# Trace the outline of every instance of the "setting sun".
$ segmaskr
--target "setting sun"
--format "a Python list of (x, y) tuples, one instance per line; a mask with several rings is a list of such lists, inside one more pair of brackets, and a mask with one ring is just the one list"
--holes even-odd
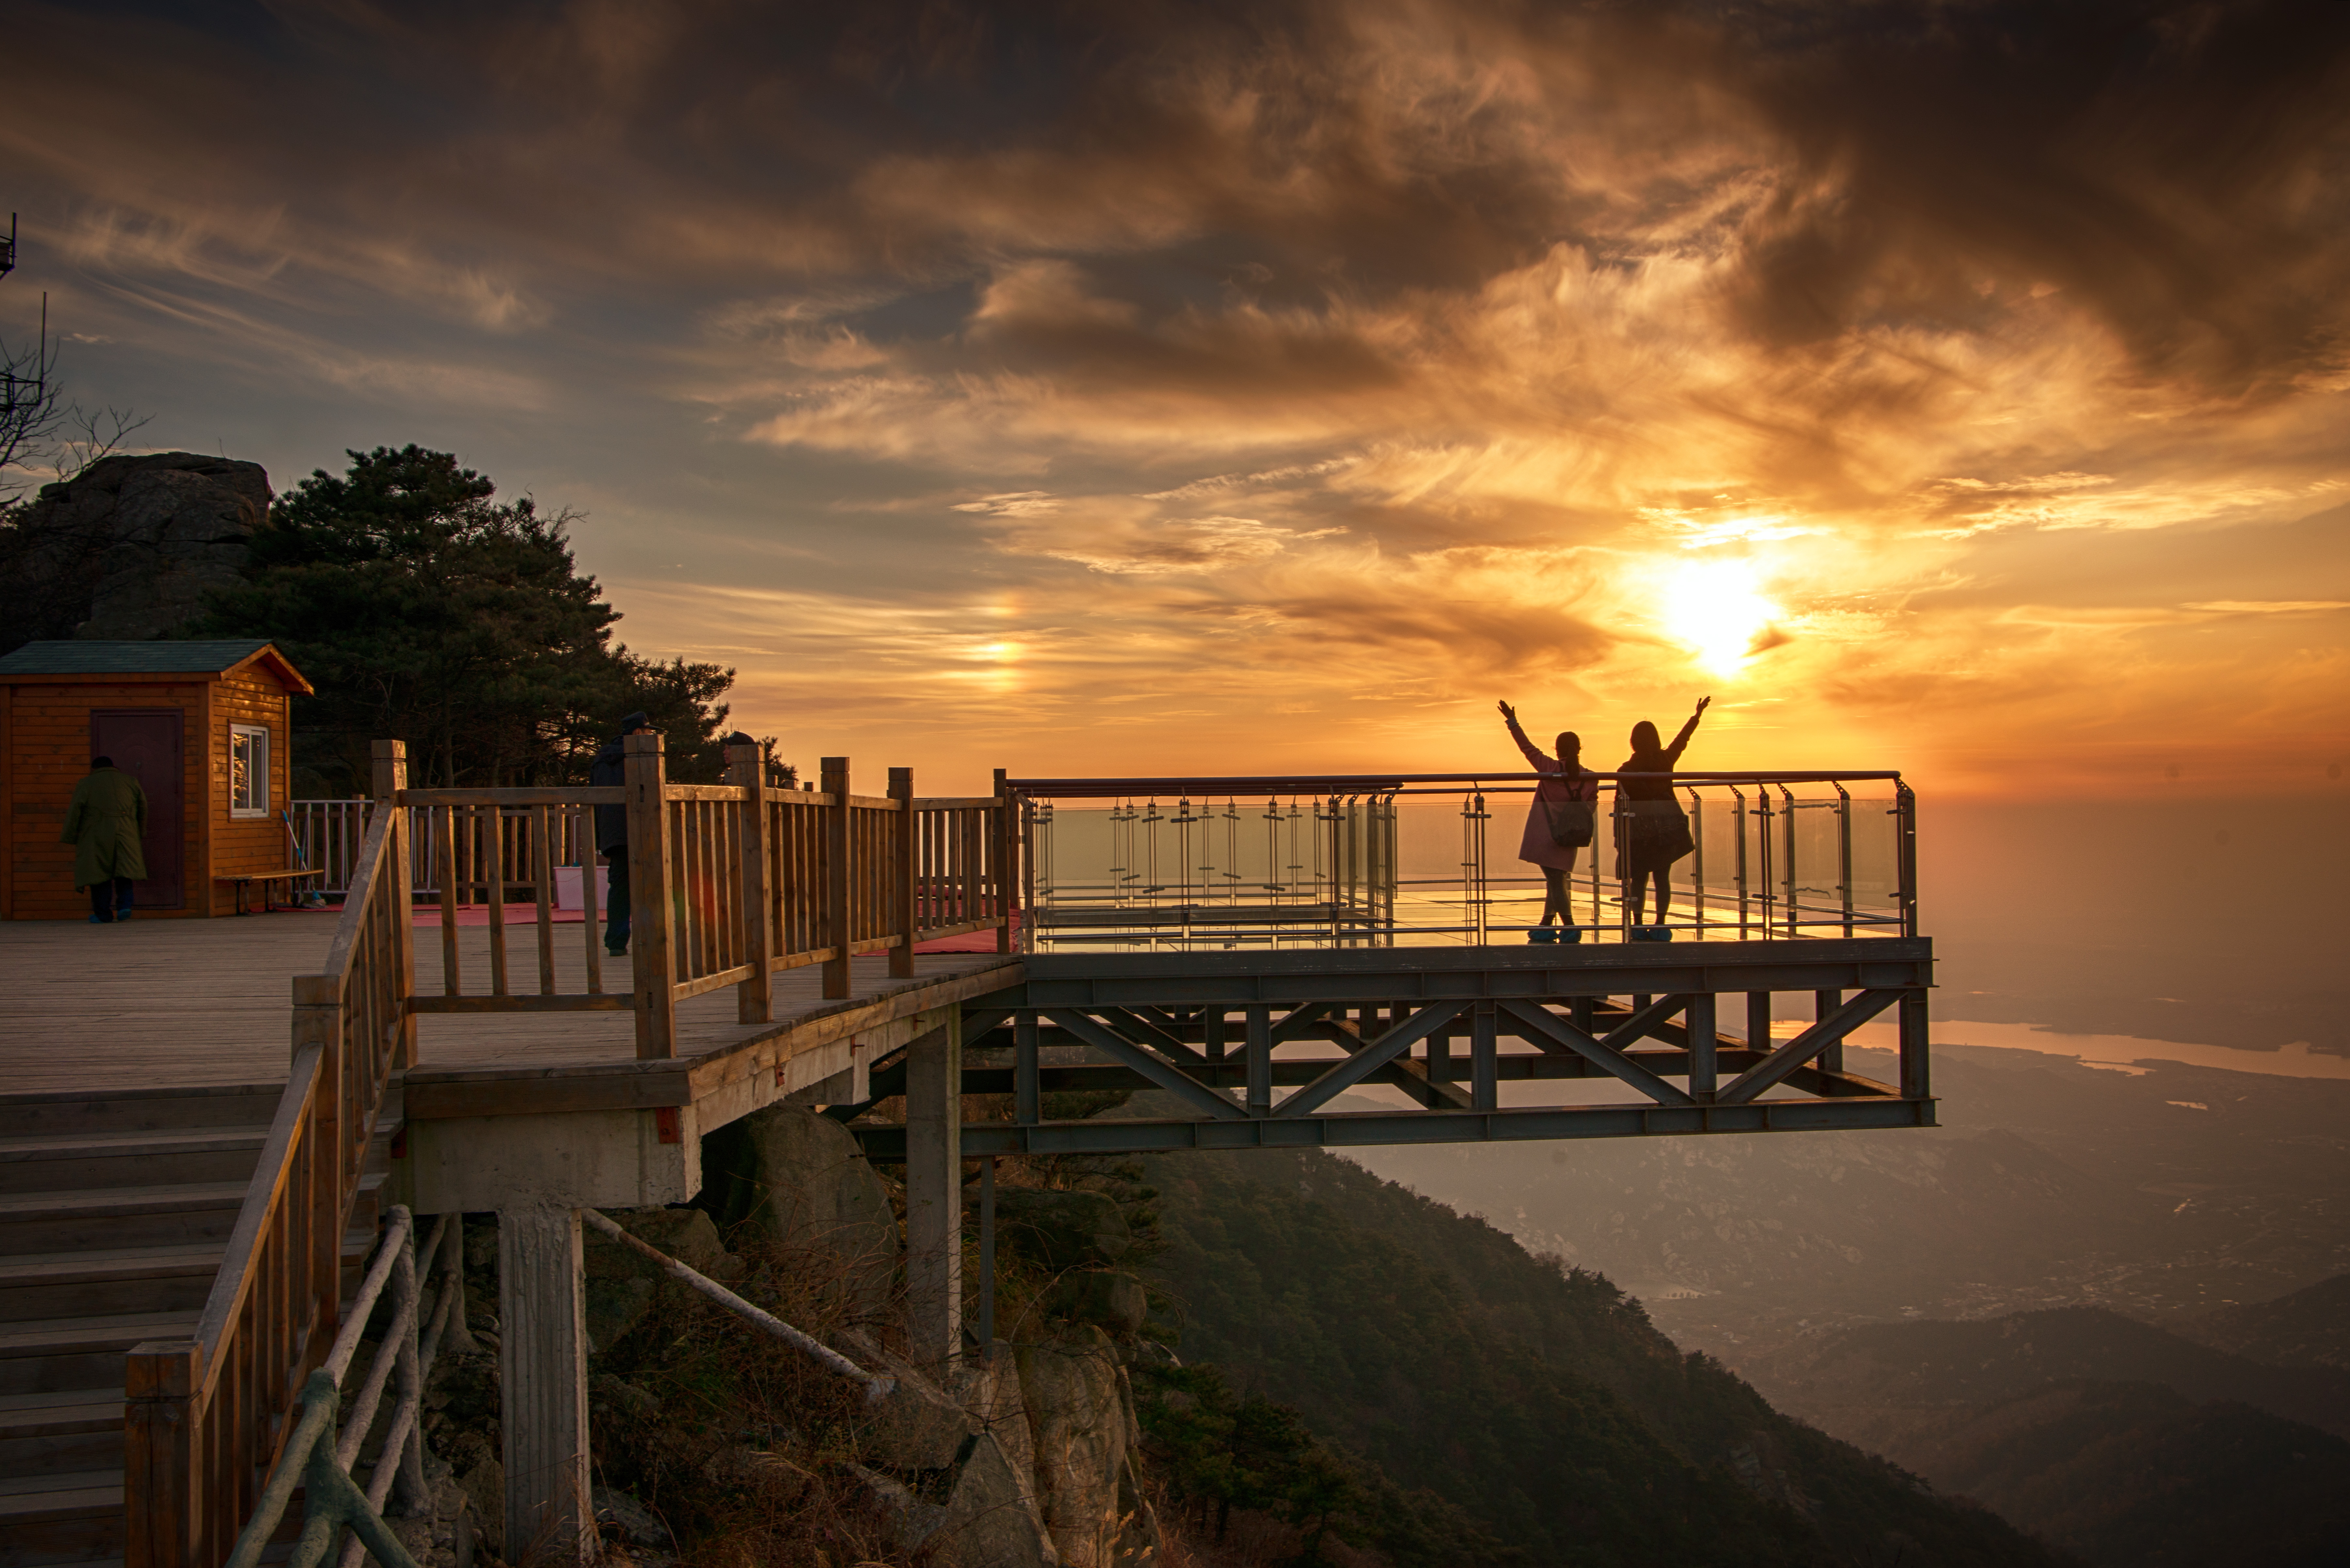
[(1746, 558), (1690, 564), (1673, 575), (1664, 593), (1663, 617), (1667, 629), (1690, 648), (1698, 662), (1715, 674), (1726, 677), (1737, 674), (1783, 611), (1759, 591), (1756, 564)]

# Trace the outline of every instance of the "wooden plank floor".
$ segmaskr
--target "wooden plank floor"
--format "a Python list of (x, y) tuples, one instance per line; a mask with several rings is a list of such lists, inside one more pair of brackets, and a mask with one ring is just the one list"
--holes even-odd
[[(0, 921), (0, 1093), (275, 1082), (286, 1078), (290, 1053), (290, 977), (320, 968), (338, 921), (332, 913), (289, 912), (240, 919), (134, 920), (120, 927), (59, 922)], [(419, 1019), (420, 1067), (534, 1069), (634, 1061), (633, 1019), (627, 1011), (494, 1016), (424, 1015)], [(696, 1057), (775, 1028), (737, 1024), (735, 993), (729, 988), (685, 1002), (679, 1009), (679, 1057)], [(828, 1006), (820, 996), (820, 969), (812, 965), (775, 975), (775, 1023)], [(461, 927), (460, 971), (466, 993), (487, 993), (490, 978), (488, 931)], [(511, 991), (534, 994), (540, 985), (535, 929), (510, 928)], [(556, 927), (556, 985), (562, 991), (585, 991), (583, 944), (577, 925)], [(430, 996), (442, 989), (439, 929), (422, 927), (416, 940), (418, 991)], [(991, 954), (920, 954), (917, 977), (957, 975), (1007, 961)], [(889, 986), (885, 956), (856, 960), (852, 992), (864, 998)], [(628, 960), (606, 961), (607, 989), (628, 987)]]

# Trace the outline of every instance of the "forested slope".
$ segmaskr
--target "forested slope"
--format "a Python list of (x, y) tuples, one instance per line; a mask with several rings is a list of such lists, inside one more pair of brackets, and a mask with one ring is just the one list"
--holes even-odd
[(1186, 1154), (1150, 1162), (1167, 1248), (1155, 1268), (1181, 1316), (1184, 1359), (1221, 1364), (1235, 1380), (1300, 1410), (1316, 1433), (1406, 1486), (1433, 1489), (1534, 1563), (2038, 1564), (2060, 1560), (1989, 1512), (1932, 1494), (1905, 1472), (1777, 1414), (1752, 1388), (1707, 1356), (1680, 1355), (1608, 1281), (1529, 1255), (1507, 1235), (1318, 1151)]

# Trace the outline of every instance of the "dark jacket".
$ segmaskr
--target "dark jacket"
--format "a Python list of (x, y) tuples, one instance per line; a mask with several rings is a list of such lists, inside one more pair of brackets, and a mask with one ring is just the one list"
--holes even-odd
[[(600, 805), (594, 808), (597, 848), (605, 854), (624, 853), (629, 841), (626, 806)], [(619, 786), (625, 783), (622, 740), (615, 738), (607, 742), (590, 765), (588, 782), (591, 786)]]

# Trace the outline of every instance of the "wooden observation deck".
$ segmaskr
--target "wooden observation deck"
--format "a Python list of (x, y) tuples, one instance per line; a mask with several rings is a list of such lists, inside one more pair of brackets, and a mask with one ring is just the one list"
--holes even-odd
[[(49, 1457), (0, 1487), (0, 1525), (26, 1566), (119, 1558), (141, 1568), (224, 1563), (276, 1463), (384, 1214), (421, 1216), (500, 1213), (502, 1370), (510, 1406), (536, 1415), (504, 1424), (508, 1539), (584, 1542), (587, 1415), (577, 1305), (581, 1210), (684, 1202), (701, 1189), (701, 1136), (779, 1100), (827, 1108), (876, 1156), (906, 1163), (911, 1336), (939, 1364), (964, 1343), (961, 1189), (966, 1161), (1004, 1154), (1767, 1132), (1934, 1125), (1925, 1029), (1933, 951), (1917, 926), (1914, 799), (1891, 774), (1686, 775), (1699, 853), (1679, 879), (1671, 940), (1639, 940), (1595, 871), (1581, 943), (1525, 943), (1508, 877), (1488, 864), (1484, 826), (1523, 779), (997, 781), (987, 797), (920, 799), (902, 769), (879, 797), (851, 794), (846, 760), (827, 759), (819, 790), (775, 788), (745, 747), (720, 786), (668, 782), (656, 736), (633, 736), (616, 788), (410, 790), (399, 744), (379, 742), (375, 801), (341, 912), (124, 927), (0, 924), (14, 1005), (0, 1070), (0, 1449)], [(605, 955), (592, 866), (597, 807), (625, 813), (633, 941), (624, 960)], [(1847, 1072), (1846, 1037), (1888, 1015), (1898, 1037), (1897, 1083)], [(1155, 1091), (1130, 1111), (1055, 1121), (1050, 1096), (1102, 1088)], [(1003, 1119), (964, 1121), (970, 1095), (1009, 1097)], [(568, 863), (587, 906), (566, 919), (554, 888)]]

